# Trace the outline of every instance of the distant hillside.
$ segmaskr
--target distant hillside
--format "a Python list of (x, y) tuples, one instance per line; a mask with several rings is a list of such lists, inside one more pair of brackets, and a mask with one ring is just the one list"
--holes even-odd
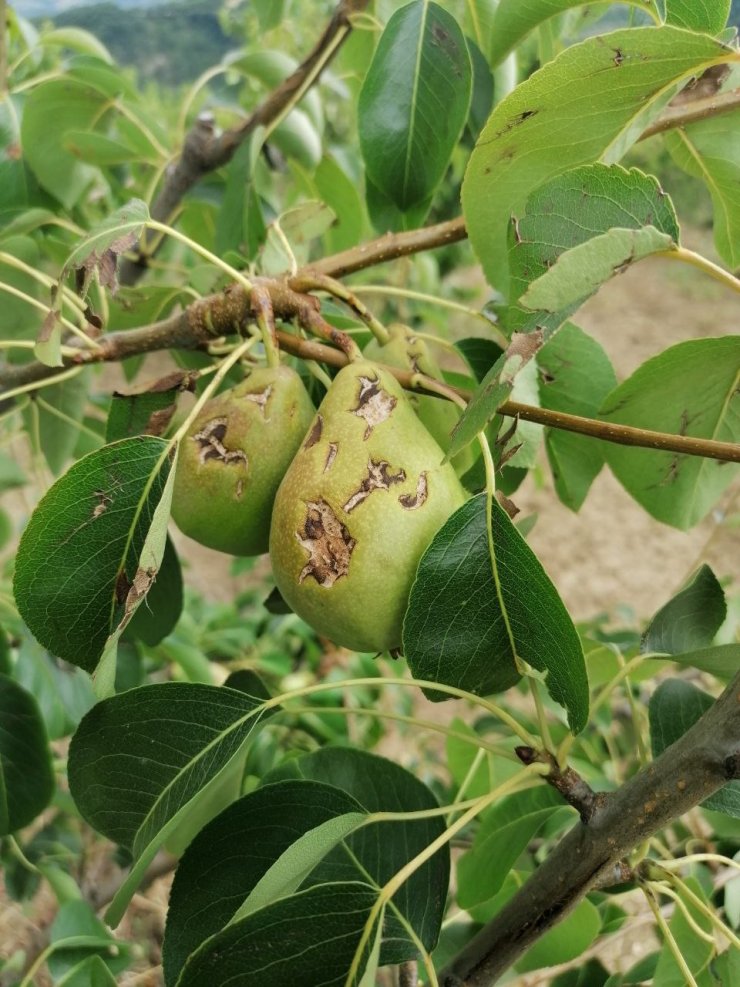
[(220, 4), (211, 0), (181, 0), (177, 2), (162, 3), (155, 0), (120, 0), (129, 5), (129, 10), (113, 3), (99, 3), (69, 9), (55, 15), (53, 19), (56, 25), (82, 27), (96, 35), (105, 45), (119, 64), (136, 66), (142, 79), (152, 79), (166, 86), (175, 86), (192, 80), (219, 60), (235, 44), (223, 33), (217, 16)]

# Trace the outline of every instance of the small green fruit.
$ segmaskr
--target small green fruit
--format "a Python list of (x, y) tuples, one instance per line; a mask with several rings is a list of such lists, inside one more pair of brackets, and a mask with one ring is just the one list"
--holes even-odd
[[(402, 324), (389, 325), (390, 340), (381, 346), (374, 338), (365, 348), (363, 353), (367, 359), (394, 367), (428, 375), (439, 380), (443, 379), (440, 369), (425, 341), (414, 334), (412, 329)], [(452, 431), (460, 418), (460, 411), (452, 402), (429, 396), (416, 394), (408, 398), (423, 424), (445, 452), (449, 449)], [(460, 477), (473, 465), (474, 456), (469, 446), (454, 457), (452, 463)]]
[(181, 531), (207, 547), (236, 555), (256, 555), (267, 551), (270, 520), (275, 493), (313, 417), (314, 407), (298, 374), (287, 366), (255, 370), (239, 385), (208, 402), (194, 422), (181, 445), (173, 493), (172, 516)]
[(325, 397), (304, 442), (283, 479), (276, 498), (270, 537), (270, 552), (277, 588), (296, 613), (334, 643), (359, 651), (379, 652), (400, 647), (403, 616), (420, 557), (448, 516), (465, 502), (467, 496), (450, 464), (442, 464), (443, 452), (415, 415), (400, 386), (391, 375), (369, 362), (361, 361), (342, 368)]

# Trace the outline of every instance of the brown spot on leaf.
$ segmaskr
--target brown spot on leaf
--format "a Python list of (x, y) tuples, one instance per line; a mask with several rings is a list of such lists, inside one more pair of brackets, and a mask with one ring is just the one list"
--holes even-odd
[(342, 509), (347, 513), (351, 512), (369, 497), (374, 490), (389, 490), (391, 485), (404, 482), (406, 478), (406, 472), (402, 469), (392, 474), (390, 464), (386, 461), (377, 461), (370, 459), (367, 466), (368, 473), (363, 479), (357, 491), (347, 500)]
[(512, 521), (520, 512), (520, 510), (513, 501), (504, 494), (501, 490), (496, 490), (496, 499)]
[(120, 629), (124, 629), (133, 616), (135, 611), (141, 600), (145, 597), (155, 580), (157, 573), (156, 568), (149, 568), (145, 569), (138, 569), (131, 584), (125, 599), (124, 610), (124, 614), (119, 625)]
[(94, 490), (94, 497), (98, 498), (98, 502), (93, 511), (93, 518), (96, 518), (103, 514), (113, 502), (113, 498), (103, 490)]
[(319, 442), (321, 438), (323, 427), (323, 419), (321, 415), (317, 415), (303, 446), (304, 450), (308, 450)]
[(143, 433), (143, 434), (153, 436), (162, 436), (166, 430), (175, 412), (176, 405), (173, 403), (165, 408), (155, 411), (151, 414)]
[(209, 460), (219, 460), (225, 464), (234, 465), (242, 464), (244, 468), (248, 468), (248, 458), (243, 450), (230, 450), (222, 443), (227, 431), (228, 420), (225, 416), (210, 421), (197, 433), (193, 436), (193, 440), (199, 445), (199, 461), (202, 465)]
[(307, 512), (302, 530), (296, 531), (296, 537), (299, 543), (310, 555), (298, 578), (300, 583), (311, 576), (321, 587), (330, 588), (339, 579), (348, 573), (350, 561), (356, 542), (345, 525), (341, 522), (329, 504), (322, 499), (306, 503)]
[(126, 599), (132, 584), (128, 578), (125, 570), (121, 570), (116, 577), (115, 592), (116, 602), (121, 605)]
[(360, 376), (360, 387), (357, 406), (351, 410), (354, 415), (362, 418), (366, 424), (365, 432), (363, 437), (366, 441), (372, 433), (373, 429), (390, 417), (397, 403), (397, 399), (382, 388), (378, 379)]
[(329, 443), (327, 455), (324, 466), (323, 471), (325, 473), (329, 471), (333, 465), (337, 455), (338, 449), (338, 443), (334, 442), (333, 443)]
[(415, 493), (413, 494), (406, 494), (399, 496), (398, 500), (402, 507), (407, 510), (415, 510), (423, 506), (428, 496), (428, 485), (426, 472), (422, 472), (419, 476)]

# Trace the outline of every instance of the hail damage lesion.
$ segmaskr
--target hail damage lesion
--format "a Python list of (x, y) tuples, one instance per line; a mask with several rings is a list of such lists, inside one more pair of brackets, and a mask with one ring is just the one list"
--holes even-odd
[(329, 471), (333, 465), (336, 459), (338, 451), (338, 442), (332, 442), (328, 444), (328, 449), (323, 471), (325, 473)]
[(401, 469), (394, 473), (389, 463), (382, 460), (374, 460), (370, 458), (367, 465), (367, 473), (359, 487), (349, 498), (342, 508), (345, 513), (350, 513), (362, 503), (376, 490), (389, 490), (392, 485), (404, 482), (406, 478), (405, 470)]
[(330, 588), (342, 577), (348, 574), (351, 556), (356, 544), (347, 527), (340, 520), (330, 505), (323, 499), (306, 502), (306, 513), (302, 530), (296, 531), (296, 537), (300, 545), (309, 553), (309, 557), (299, 576), (299, 583), (303, 583), (307, 578), (312, 577), (321, 587)]
[(220, 417), (207, 422), (201, 430), (192, 436), (198, 447), (198, 458), (201, 465), (210, 460), (217, 460), (229, 465), (243, 465), (246, 469), (248, 466), (248, 458), (245, 452), (239, 449), (230, 450), (225, 446), (223, 441), (225, 437), (228, 425), (228, 418)]
[(92, 517), (95, 519), (102, 515), (109, 507), (113, 502), (113, 497), (103, 490), (96, 490), (93, 494), (98, 501), (95, 507), (94, 506)]
[(390, 417), (397, 403), (397, 398), (383, 389), (378, 378), (359, 376), (360, 387), (357, 404), (351, 411), (354, 415), (363, 419), (366, 424), (365, 432), (363, 437), (366, 441), (372, 433), (373, 429)]
[(321, 415), (318, 415), (313, 423), (303, 446), (304, 450), (310, 449), (320, 441), (323, 429), (323, 419)]
[(243, 399), (257, 404), (259, 408), (263, 418), (266, 418), (266, 409), (273, 390), (272, 385), (267, 385), (262, 391), (247, 393), (243, 395)]
[(402, 507), (407, 510), (415, 510), (423, 506), (428, 497), (428, 487), (427, 472), (422, 472), (418, 478), (415, 494), (404, 494), (399, 496), (398, 500)]

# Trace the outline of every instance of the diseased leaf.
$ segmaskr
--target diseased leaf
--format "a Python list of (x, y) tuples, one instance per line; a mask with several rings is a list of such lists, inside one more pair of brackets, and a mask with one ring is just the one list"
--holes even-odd
[[(594, 160), (613, 161), (625, 150), (649, 121), (651, 112), (659, 112), (672, 86), (714, 64), (739, 59), (736, 53), (713, 39), (670, 26), (624, 30), (589, 38), (563, 52), (520, 85), (495, 108), (471, 156), (462, 189), (463, 210), (471, 242), (491, 284), (508, 297), (511, 291), (506, 239), (512, 216), (518, 214), (535, 188), (560, 173)], [(573, 141), (572, 120), (579, 120), (579, 140)]]
[[(740, 442), (740, 336), (688, 340), (671, 347), (642, 365), (607, 397), (599, 416), (607, 422), (634, 426), (680, 435), (731, 442)], [(606, 461), (621, 484), (652, 516), (683, 531), (701, 520), (738, 473), (737, 465), (689, 455), (604, 443)]]
[(726, 617), (727, 609), (724, 591), (710, 567), (704, 563), (683, 589), (670, 600), (656, 613), (641, 640), (641, 651), (677, 655), (709, 646)]
[[(470, 402), (454, 432), (450, 452), (453, 456), (487, 426), (501, 403), (509, 398), (518, 374), (565, 321), (600, 284), (599, 279), (579, 283), (576, 291), (558, 275), (559, 284), (566, 289), (560, 305), (555, 305), (555, 311), (526, 309), (520, 300), (532, 283), (548, 276), (548, 270), (557, 268), (559, 258), (572, 258), (565, 264), (572, 266), (573, 252), (580, 247), (587, 254), (594, 240), (616, 229), (639, 231), (648, 224), (678, 243), (679, 229), (672, 203), (655, 179), (635, 169), (627, 170), (617, 165), (605, 165), (597, 163), (575, 168), (547, 182), (532, 193), (521, 216), (514, 215), (508, 231), (508, 255), (513, 303), (500, 312), (501, 322), (513, 336), (508, 350), (489, 371)], [(610, 276), (613, 271), (609, 266), (604, 273)], [(616, 261), (625, 255), (617, 251)]]
[(150, 647), (156, 646), (173, 631), (183, 610), (184, 594), (182, 572), (178, 555), (170, 538), (167, 537), (160, 566), (143, 602), (135, 611), (131, 620), (126, 629), (126, 636), (140, 640)]
[(36, 701), (29, 693), (6, 675), (0, 673), (0, 836), (8, 835), (28, 825), (47, 805), (54, 794), (55, 784), (46, 732)]
[(20, 541), (16, 559), (14, 589), (19, 612), (36, 638), (52, 653), (90, 672), (95, 670), (110, 635), (129, 617), (156, 573), (151, 556), (145, 569), (140, 568), (145, 542), (154, 521), (155, 512), (164, 495), (172, 463), (163, 439), (136, 437), (105, 446), (80, 460), (41, 498)]
[[(580, 639), (562, 602), (542, 566), (501, 507), (493, 502), (493, 541), (501, 595), (494, 581), (486, 527), (486, 496), (482, 494), (470, 500), (452, 516), (434, 538), (420, 562), (404, 622), (404, 651), (414, 677), (448, 684), (481, 695), (505, 690), (519, 679), (516, 658), (547, 674), (545, 684), (551, 696), (567, 710), (570, 728), (577, 733), (586, 725), (588, 710), (588, 684)], [(436, 692), (429, 697), (437, 701), (447, 697)]]
[[(649, 716), (653, 757), (657, 757), (685, 734), (715, 702), (713, 697), (692, 685), (679, 679), (667, 679), (660, 684), (651, 698), (649, 706)], [(740, 819), (740, 781), (731, 781), (701, 804), (705, 807)]]
[(141, 200), (133, 199), (92, 229), (79, 245), (70, 254), (58, 279), (61, 284), (70, 271), (82, 272), (82, 281), (80, 293), (84, 298), (91, 279), (96, 272), (101, 283), (115, 293), (117, 286), (117, 262), (118, 256), (135, 245), (145, 224), (149, 218), (149, 212), (147, 204)]
[(615, 228), (561, 254), (549, 270), (530, 285), (520, 300), (521, 304), (529, 309), (557, 312), (583, 300), (592, 294), (612, 277), (625, 271), (634, 263), (652, 254), (671, 250), (678, 246), (670, 235), (663, 233), (651, 226), (636, 230)]
[(131, 389), (127, 393), (113, 392), (106, 428), (106, 442), (112, 442), (137, 435), (162, 436), (166, 430), (176, 409), (177, 396), (184, 391), (194, 391), (198, 373), (194, 371), (176, 371), (156, 381)]
[(261, 701), (232, 688), (170, 682), (143, 686), (99, 702), (83, 719), (70, 746), (68, 772), (71, 793), (82, 815), (97, 831), (132, 850), (136, 864), (108, 910), (106, 919), (113, 927), (117, 924), (146, 867), (165, 840), (205, 800), (244, 749), (261, 710)]
[(439, 5), (429, 0), (414, 0), (395, 12), (385, 27), (359, 97), (358, 108), (360, 143), (368, 176), (373, 185), (399, 209), (404, 212), (428, 200), (443, 177), (466, 120), (470, 102), (472, 79), (471, 63), (464, 37), (454, 18)]

